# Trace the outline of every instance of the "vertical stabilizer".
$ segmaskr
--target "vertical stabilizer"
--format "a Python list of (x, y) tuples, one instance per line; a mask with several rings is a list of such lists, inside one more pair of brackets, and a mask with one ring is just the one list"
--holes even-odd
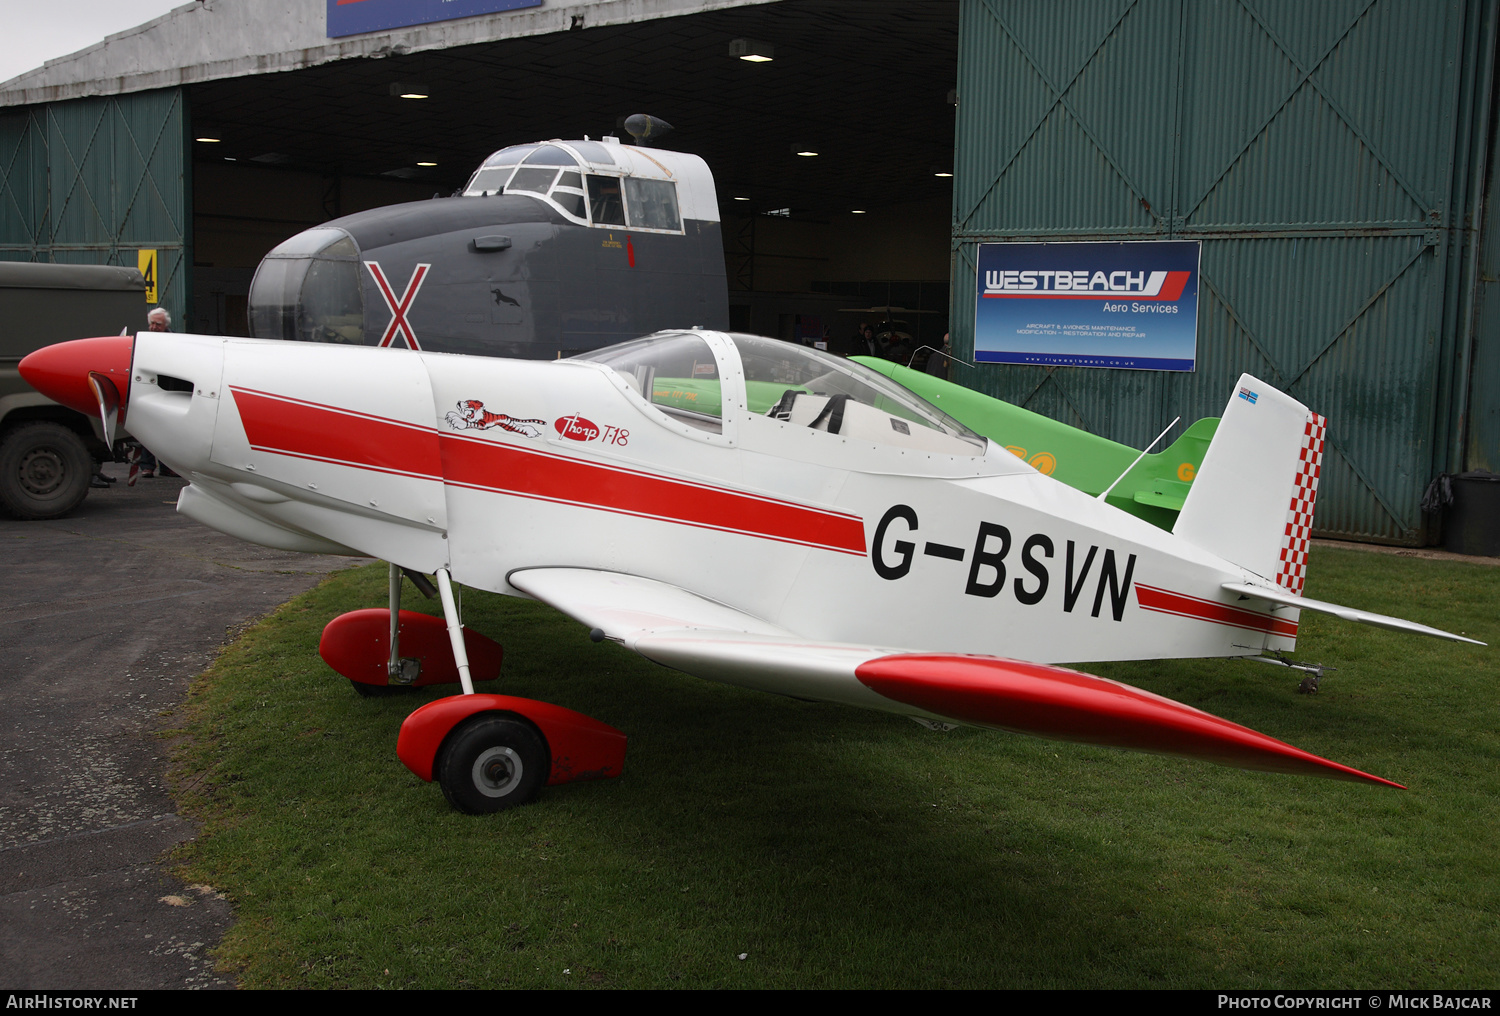
[(1240, 377), (1173, 530), (1174, 534), (1249, 570), (1294, 594), (1301, 595), (1327, 421), (1291, 397), (1245, 373)]

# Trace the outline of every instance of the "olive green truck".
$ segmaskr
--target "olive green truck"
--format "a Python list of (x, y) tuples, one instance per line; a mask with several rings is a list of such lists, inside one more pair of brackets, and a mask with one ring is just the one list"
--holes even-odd
[(19, 360), (35, 349), (65, 340), (140, 331), (146, 328), (145, 280), (139, 271), (123, 267), (12, 262), (0, 261), (0, 508), (18, 519), (48, 519), (70, 512), (84, 500), (98, 462), (115, 459), (115, 450), (105, 445), (101, 422), (51, 401), (32, 389), (18, 374)]

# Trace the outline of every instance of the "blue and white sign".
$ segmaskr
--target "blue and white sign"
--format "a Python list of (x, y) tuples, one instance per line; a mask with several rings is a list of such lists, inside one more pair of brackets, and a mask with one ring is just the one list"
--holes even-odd
[(975, 356), (976, 362), (1188, 371), (1195, 370), (1200, 243), (1196, 241), (1128, 241), (1071, 243), (985, 243), (979, 244), (976, 293)]
[(494, 13), (542, 5), (543, 0), (327, 0), (326, 37), (333, 38)]

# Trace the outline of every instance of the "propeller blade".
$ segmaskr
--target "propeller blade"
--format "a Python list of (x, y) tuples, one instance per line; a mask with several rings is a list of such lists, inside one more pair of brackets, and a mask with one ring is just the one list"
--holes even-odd
[(855, 672), (861, 683), (888, 698), (966, 723), (1059, 739), (1204, 760), (1232, 767), (1369, 782), (1405, 790), (1399, 784), (1332, 762), (1260, 733), (1186, 705), (1124, 684), (1058, 667), (992, 657), (915, 654), (880, 657), (860, 665)]
[(114, 443), (114, 431), (122, 403), (118, 389), (109, 377), (96, 371), (90, 371), (88, 377), (90, 386), (96, 397), (106, 445), (112, 448)]

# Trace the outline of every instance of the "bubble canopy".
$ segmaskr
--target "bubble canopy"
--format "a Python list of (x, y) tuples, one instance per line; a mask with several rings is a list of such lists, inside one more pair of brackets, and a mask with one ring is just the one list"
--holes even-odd
[(248, 298), (252, 334), (262, 338), (359, 344), (364, 342), (364, 312), (359, 248), (349, 233), (338, 227), (313, 227), (290, 238), (271, 251), (260, 264), (253, 279)]
[[(603, 364), (617, 372), (635, 392), (672, 417), (706, 430), (717, 431), (725, 414), (724, 397), (731, 378), (743, 375), (747, 413), (875, 441), (976, 456), (985, 454), (987, 440), (897, 383), (859, 364), (819, 350), (774, 339), (738, 333), (724, 333), (729, 343), (719, 346), (720, 355), (730, 355), (737, 363), (720, 364), (702, 333), (678, 332), (646, 337), (574, 357)], [(851, 420), (847, 430), (842, 430), (839, 420)]]

